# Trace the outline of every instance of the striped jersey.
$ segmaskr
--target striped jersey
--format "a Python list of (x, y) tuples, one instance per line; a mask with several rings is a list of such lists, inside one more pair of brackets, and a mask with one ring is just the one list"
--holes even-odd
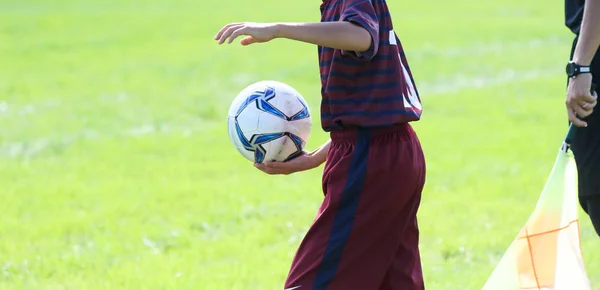
[(345, 51), (319, 46), (318, 50), (322, 88), (321, 119), (322, 126), (325, 131), (348, 127), (375, 127), (391, 125), (419, 120), (422, 112), (422, 105), (411, 73), (399, 39), (394, 31), (390, 14), (385, 0), (323, 0), (321, 7), (321, 22), (346, 21), (356, 24), (366, 29), (371, 35), (373, 41), (368, 51), (362, 52)]

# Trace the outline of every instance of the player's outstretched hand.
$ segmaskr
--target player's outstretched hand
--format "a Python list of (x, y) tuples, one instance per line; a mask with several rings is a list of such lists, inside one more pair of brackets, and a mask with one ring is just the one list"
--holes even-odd
[(581, 119), (586, 117), (592, 114), (593, 110), (597, 103), (597, 96), (596, 92), (590, 92), (592, 80), (592, 74), (588, 73), (584, 73), (579, 75), (575, 78), (570, 79), (568, 85), (566, 103), (569, 120), (575, 125), (579, 127), (586, 127), (587, 123)]
[(239, 36), (246, 36), (241, 41), (241, 45), (249, 45), (255, 43), (267, 42), (277, 37), (277, 26), (273, 23), (264, 23), (242, 22), (240, 23), (231, 23), (226, 25), (215, 35), (214, 39), (218, 41), (219, 45), (225, 42), (231, 43)]
[(315, 159), (314, 155), (304, 152), (303, 154), (297, 157), (285, 162), (272, 162), (256, 163), (255, 167), (264, 172), (271, 175), (288, 175), (293, 173), (307, 170), (312, 169), (318, 166), (319, 164)]

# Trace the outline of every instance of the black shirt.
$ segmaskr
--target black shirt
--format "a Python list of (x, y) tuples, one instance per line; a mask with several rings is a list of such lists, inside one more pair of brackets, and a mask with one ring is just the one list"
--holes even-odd
[(580, 30), (584, 10), (585, 0), (565, 0), (565, 23), (568, 28), (574, 33), (578, 35)]

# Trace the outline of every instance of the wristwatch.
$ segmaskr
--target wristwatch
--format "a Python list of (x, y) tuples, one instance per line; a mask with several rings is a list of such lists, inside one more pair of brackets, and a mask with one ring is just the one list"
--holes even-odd
[(590, 73), (591, 71), (590, 66), (583, 66), (576, 63), (572, 61), (571, 61), (567, 64), (566, 68), (566, 72), (569, 78), (573, 78), (582, 73)]

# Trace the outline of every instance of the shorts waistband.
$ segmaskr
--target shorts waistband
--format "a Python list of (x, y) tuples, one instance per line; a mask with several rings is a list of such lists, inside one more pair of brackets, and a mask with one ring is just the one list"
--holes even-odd
[(397, 124), (383, 127), (357, 128), (359, 127), (336, 129), (331, 131), (330, 136), (332, 140), (344, 140), (349, 141), (356, 140), (360, 136), (368, 136), (372, 138), (384, 135), (395, 134), (400, 134), (404, 137), (409, 137), (413, 135), (413, 131), (412, 126), (408, 123)]

